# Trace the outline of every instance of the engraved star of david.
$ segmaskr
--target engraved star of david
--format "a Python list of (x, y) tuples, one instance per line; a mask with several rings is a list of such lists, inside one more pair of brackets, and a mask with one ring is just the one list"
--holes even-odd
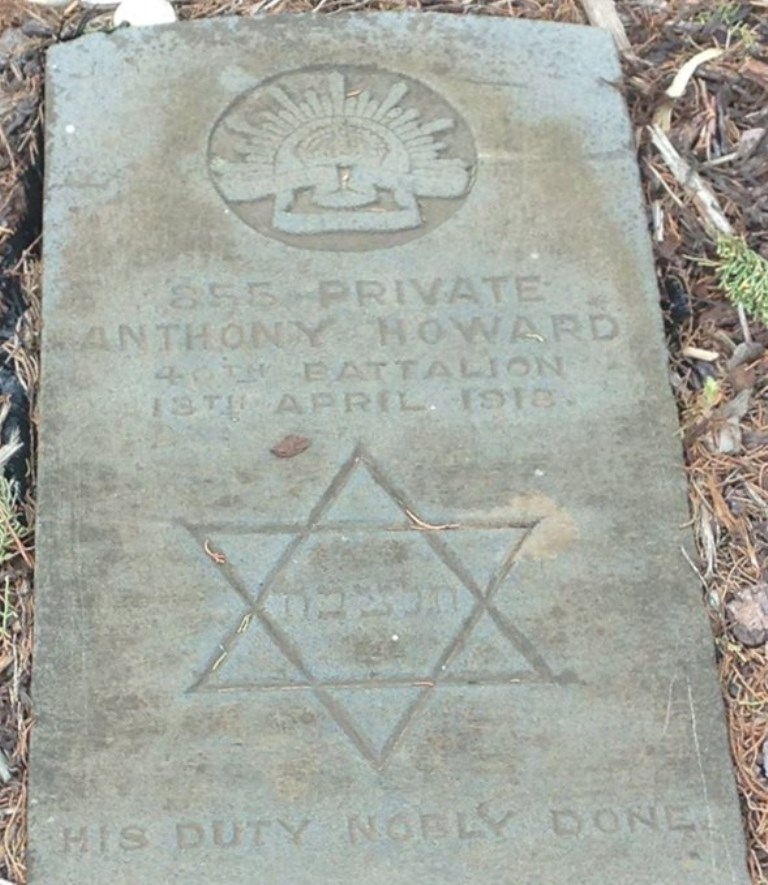
[[(572, 673), (555, 674), (532, 643), (499, 608), (495, 601), (501, 588), (508, 588), (524, 547), (541, 520), (459, 523), (428, 521), (390, 481), (364, 446), (358, 445), (335, 475), (304, 523), (210, 523), (185, 526), (201, 547), (210, 542), (223, 554), (213, 565), (244, 603), (243, 613), (222, 639), (190, 692), (311, 691), (352, 744), (375, 769), (383, 769), (402, 740), (406, 731), (436, 689), (452, 686), (571, 682)], [(253, 566), (262, 569), (256, 581), (250, 571)], [(491, 559), (486, 577), (479, 575)]]

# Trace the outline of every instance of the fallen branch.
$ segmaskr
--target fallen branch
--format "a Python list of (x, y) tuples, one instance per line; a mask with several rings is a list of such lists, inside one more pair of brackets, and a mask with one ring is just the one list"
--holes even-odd
[(612, 36), (619, 52), (625, 52), (629, 50), (631, 45), (621, 20), (616, 10), (614, 0), (580, 0), (591, 25), (608, 30)]
[[(723, 237), (732, 237), (736, 235), (716, 196), (696, 171), (678, 152), (662, 129), (656, 125), (650, 125), (649, 130), (652, 141), (670, 171), (678, 183), (692, 200), (698, 210), (700, 219), (708, 234), (716, 241)], [(738, 316), (745, 342), (750, 344), (752, 340), (744, 307), (740, 303), (737, 307)]]

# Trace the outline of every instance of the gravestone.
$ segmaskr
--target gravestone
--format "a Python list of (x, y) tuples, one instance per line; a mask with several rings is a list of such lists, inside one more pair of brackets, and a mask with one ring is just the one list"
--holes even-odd
[(688, 542), (685, 485), (653, 271), (618, 63), (607, 35), (587, 28), (418, 14), (218, 21), (88, 36), (49, 53), (47, 175), (37, 638), (30, 819), (31, 883), (239, 883), (709, 883), (746, 882), (743, 841), (706, 614), (680, 547)]

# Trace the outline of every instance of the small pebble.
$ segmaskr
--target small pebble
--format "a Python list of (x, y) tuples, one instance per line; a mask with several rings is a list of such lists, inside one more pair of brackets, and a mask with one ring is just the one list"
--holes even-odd
[(31, 37), (49, 37), (53, 35), (54, 31), (48, 24), (34, 19), (27, 19), (21, 26), (22, 33), (26, 36)]
[(25, 40), (22, 31), (16, 28), (9, 28), (0, 34), (0, 69), (9, 64), (14, 59), (20, 57), (28, 46), (29, 42)]

